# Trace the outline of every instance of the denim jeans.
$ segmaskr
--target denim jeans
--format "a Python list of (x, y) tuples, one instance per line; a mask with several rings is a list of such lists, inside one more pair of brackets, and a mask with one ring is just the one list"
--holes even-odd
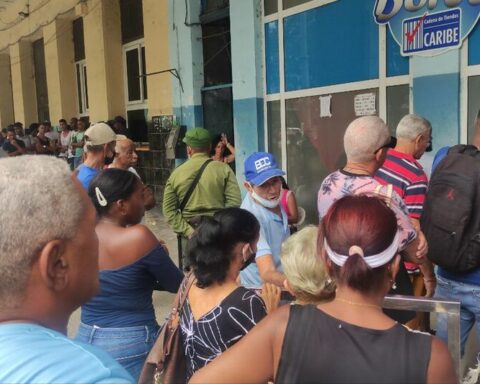
[(133, 376), (137, 382), (147, 356), (153, 345), (159, 333), (159, 327), (138, 326), (134, 327), (114, 328), (102, 328), (81, 323), (75, 338), (78, 341), (97, 346), (108, 353)]
[[(461, 302), (460, 324), (461, 346), (461, 353), (463, 357), (466, 342), (473, 326), (476, 325), (477, 335), (480, 341), (480, 285), (467, 284), (448, 279), (441, 276), (437, 276), (437, 284), (435, 296), (436, 299), (443, 299), (457, 301)], [(444, 314), (439, 314), (437, 318), (437, 336), (447, 343), (447, 316)]]

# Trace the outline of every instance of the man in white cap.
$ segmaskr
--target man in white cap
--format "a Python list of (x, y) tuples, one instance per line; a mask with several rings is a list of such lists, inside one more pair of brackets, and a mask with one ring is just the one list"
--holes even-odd
[(77, 168), (77, 177), (83, 187), (87, 190), (91, 181), (104, 167), (112, 162), (115, 154), (116, 136), (115, 132), (105, 123), (96, 123), (88, 128), (85, 133), (85, 140), (86, 158), (83, 164)]

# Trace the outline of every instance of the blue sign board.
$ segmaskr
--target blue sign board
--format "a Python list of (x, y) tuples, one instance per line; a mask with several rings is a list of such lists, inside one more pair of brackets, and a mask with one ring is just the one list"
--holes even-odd
[(458, 7), (451, 10), (429, 14), (425, 13), (424, 16), (407, 19), (403, 21), (402, 44), (402, 52), (404, 55), (418, 52), (450, 47), (458, 47), (461, 43), (460, 35), (461, 11)]
[(458, 48), (477, 23), (480, 15), (480, 0), (376, 0), (374, 15), (377, 24), (388, 24), (394, 38), (400, 46), (402, 55), (432, 55), (444, 52), (445, 50)]

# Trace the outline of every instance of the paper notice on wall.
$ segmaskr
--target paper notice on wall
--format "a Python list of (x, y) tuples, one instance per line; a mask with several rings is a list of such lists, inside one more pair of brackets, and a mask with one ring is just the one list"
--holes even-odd
[(376, 115), (376, 97), (375, 93), (367, 93), (365, 94), (360, 94), (354, 97), (354, 108), (356, 116), (361, 116)]
[(331, 95), (327, 95), (329, 96), (321, 96), (319, 97), (320, 103), (320, 117), (330, 117), (332, 116), (331, 111)]

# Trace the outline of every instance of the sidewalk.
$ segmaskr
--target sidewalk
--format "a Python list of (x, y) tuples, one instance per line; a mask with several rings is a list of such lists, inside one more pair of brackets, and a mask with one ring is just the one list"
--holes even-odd
[[(178, 266), (177, 243), (176, 234), (170, 229), (161, 212), (159, 207), (156, 207), (150, 211), (146, 212), (145, 217), (144, 224), (149, 227), (152, 232), (156, 235), (158, 239), (165, 241), (170, 253), (172, 259)], [(170, 307), (174, 298), (174, 294), (163, 292), (154, 291), (153, 296), (153, 302), (158, 323), (162, 324), (170, 311)], [(73, 337), (75, 336), (80, 320), (80, 308), (71, 315), (68, 327), (68, 336)]]

